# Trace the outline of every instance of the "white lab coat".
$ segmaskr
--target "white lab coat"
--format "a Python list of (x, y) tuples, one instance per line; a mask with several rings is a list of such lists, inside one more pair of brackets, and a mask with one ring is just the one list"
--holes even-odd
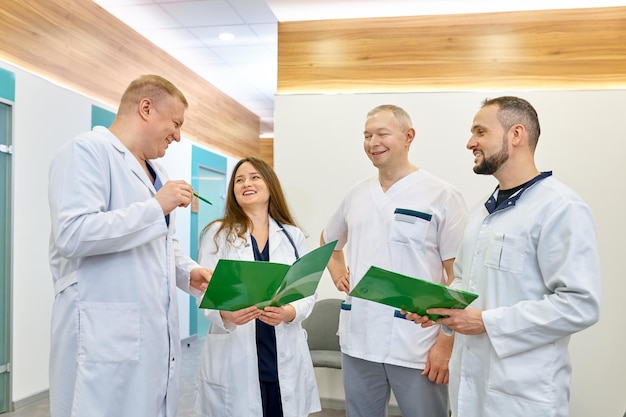
[(569, 335), (584, 329), (599, 319), (600, 276), (595, 227), (589, 208), (573, 191), (549, 176), (537, 182), (524, 191), (515, 203), (510, 199), (507, 208), (489, 214), (482, 204), (473, 210), (468, 221), (463, 244), (455, 263), (455, 280), (451, 286), (480, 294), (471, 306), (483, 310), (482, 316), (487, 332), (480, 335), (455, 335), (454, 349), (450, 364), (450, 399), (454, 417), (567, 417), (571, 368), (568, 352)]
[[(189, 273), (197, 264), (182, 253), (174, 236), (174, 212), (167, 227), (161, 207), (154, 198), (156, 190), (135, 157), (118, 139), (105, 128), (96, 127), (93, 131), (82, 135), (62, 148), (50, 166), (49, 196), (52, 228), (50, 244), (50, 264), (56, 296), (53, 310), (50, 361), (50, 391), (51, 413), (52, 417), (136, 417), (175, 416), (177, 409), (180, 360), (180, 342), (176, 285), (189, 292)], [(164, 184), (167, 180), (165, 172), (155, 163), (150, 162)]]
[[(212, 322), (202, 350), (195, 405), (196, 411), (204, 416), (219, 417), (262, 417), (254, 320), (240, 326), (223, 321), (218, 310), (204, 310), (206, 317)], [(278, 365), (278, 373), (284, 417), (302, 417), (321, 410), (317, 387), (305, 331), (301, 326), (301, 321), (308, 317), (314, 305), (317, 294), (291, 303), (296, 311), (296, 318), (290, 323), (282, 323), (275, 327)], [(219, 224), (213, 224), (204, 237), (200, 248), (199, 263), (213, 270), (219, 259), (254, 260), (249, 233), (245, 244), (239, 237), (233, 244), (227, 243), (224, 236), (218, 237), (219, 251), (215, 253), (214, 235)], [(281, 228), (270, 218), (269, 242), (270, 262), (290, 264), (296, 260), (294, 248)], [(288, 225), (283, 225), (294, 241), (300, 256), (304, 255), (307, 249), (304, 235), (298, 228)]]

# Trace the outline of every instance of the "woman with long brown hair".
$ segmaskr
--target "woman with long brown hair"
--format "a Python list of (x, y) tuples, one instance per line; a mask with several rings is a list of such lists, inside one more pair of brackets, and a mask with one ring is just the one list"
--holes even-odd
[[(205, 314), (211, 323), (202, 354), (195, 407), (202, 416), (275, 417), (301, 417), (320, 410), (319, 396), (305, 334), (300, 323), (310, 314), (316, 299), (316, 295), (278, 307), (266, 307), (262, 310), (254, 306), (231, 312), (227, 311), (205, 310)], [(219, 259), (232, 259), (276, 262), (290, 264), (307, 251), (304, 234), (296, 225), (289, 210), (279, 181), (273, 169), (264, 161), (254, 158), (244, 158), (235, 167), (229, 183), (224, 217), (207, 225), (200, 236), (199, 264), (214, 269)]]

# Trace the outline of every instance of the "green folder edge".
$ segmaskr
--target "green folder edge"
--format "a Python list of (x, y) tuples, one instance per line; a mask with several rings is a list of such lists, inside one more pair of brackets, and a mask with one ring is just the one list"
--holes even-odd
[[(314, 294), (324, 271), (332, 255), (337, 239), (319, 247), (307, 253), (291, 265), (278, 263), (241, 260), (219, 259), (211, 280), (198, 308), (234, 311), (254, 305), (261, 309), (267, 306), (280, 306)], [(252, 278), (252, 274), (256, 276), (270, 277), (270, 287), (262, 283), (260, 279)], [(231, 274), (240, 276), (240, 283), (232, 282)], [(294, 273), (300, 276), (293, 277)]]
[[(473, 302), (479, 295), (472, 293), (413, 277), (392, 272), (372, 265), (350, 294), (352, 296), (376, 302), (421, 315), (426, 315), (426, 310), (430, 308), (439, 308), (463, 309)], [(441, 316), (435, 315), (428, 315), (434, 322)]]

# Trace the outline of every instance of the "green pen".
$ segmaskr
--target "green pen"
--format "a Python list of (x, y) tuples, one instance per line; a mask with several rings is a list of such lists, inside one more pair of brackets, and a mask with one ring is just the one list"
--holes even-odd
[(208, 200), (204, 198), (195, 192), (193, 192), (193, 195), (204, 202), (210, 205), (212, 205), (212, 203)]

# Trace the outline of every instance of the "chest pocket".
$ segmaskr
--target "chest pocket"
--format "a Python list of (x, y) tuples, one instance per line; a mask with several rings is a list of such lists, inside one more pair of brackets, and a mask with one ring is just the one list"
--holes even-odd
[(500, 233), (494, 233), (485, 252), (484, 266), (520, 275), (523, 271), (524, 256), (524, 249), (523, 240), (520, 236), (507, 235)]
[(394, 217), (391, 223), (389, 238), (390, 243), (406, 245), (418, 249), (422, 248), (427, 235), (428, 229), (431, 223), (432, 214), (425, 213), (412, 210), (397, 208), (394, 213)]

